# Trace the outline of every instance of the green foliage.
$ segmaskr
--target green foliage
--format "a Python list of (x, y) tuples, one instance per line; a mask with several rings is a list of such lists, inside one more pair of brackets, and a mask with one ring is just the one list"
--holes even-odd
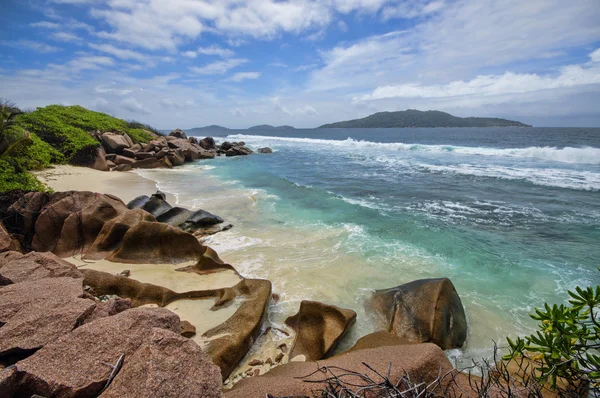
[(133, 129), (127, 129), (126, 132), (134, 142), (135, 143), (146, 143), (156, 138), (156, 135), (154, 134), (150, 131), (145, 129), (140, 129), (137, 128)]
[(4, 159), (0, 159), (0, 192), (3, 192), (15, 190), (36, 191), (45, 191), (49, 189), (34, 176), (27, 172), (18, 172), (11, 163)]
[(573, 291), (569, 291), (569, 305), (551, 305), (545, 304), (543, 309), (538, 309), (530, 316), (539, 322), (539, 331), (523, 338), (518, 338), (514, 341), (508, 338), (510, 353), (502, 359), (509, 360), (532, 353), (538, 354), (533, 358), (536, 368), (536, 376), (541, 383), (548, 383), (556, 390), (558, 378), (562, 378), (563, 382), (574, 385), (579, 382), (589, 383), (593, 387), (600, 387), (600, 356), (598, 351), (600, 347), (600, 286), (584, 288), (578, 287)]
[(484, 118), (474, 117), (464, 118), (456, 117), (447, 113), (439, 111), (422, 111), (410, 109), (405, 111), (387, 112), (379, 112), (363, 118), (323, 125), (321, 128), (396, 128), (419, 127), (505, 127), (509, 126), (526, 127), (531, 127), (517, 121), (495, 118)]

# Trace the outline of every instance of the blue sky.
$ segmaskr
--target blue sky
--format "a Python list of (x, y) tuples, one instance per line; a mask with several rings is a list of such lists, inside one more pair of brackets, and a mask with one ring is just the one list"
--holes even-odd
[(236, 128), (265, 123), (312, 127), (329, 122), (361, 117), (376, 112), (414, 108), (443, 110), (459, 116), (488, 116), (512, 118), (539, 126), (600, 126), (600, 3), (596, 0), (320, 0), (0, 0), (0, 95), (27, 109), (54, 103), (77, 104), (123, 118), (143, 121), (160, 128), (187, 128), (215, 124)]

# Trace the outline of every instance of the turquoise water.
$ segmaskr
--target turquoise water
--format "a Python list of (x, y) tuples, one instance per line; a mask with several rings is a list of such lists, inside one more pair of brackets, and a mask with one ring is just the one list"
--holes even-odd
[(600, 283), (600, 149), (600, 129), (375, 129), (295, 130), (278, 137), (240, 131), (216, 140), (244, 141), (251, 147), (271, 146), (275, 153), (197, 162), (176, 172), (145, 172), (158, 181), (161, 188), (178, 194), (180, 203), (219, 212), (235, 224), (234, 230), (213, 237), (207, 242), (245, 275), (270, 278), (283, 301), (272, 308), (272, 323), (279, 323), (294, 311), (301, 299), (317, 299), (356, 309), (360, 318), (346, 345), (375, 328), (373, 315), (364, 312), (363, 303), (370, 290), (395, 286), (418, 278), (449, 277), (454, 283), (466, 308), (470, 330), (466, 348), (452, 354), (463, 359), (489, 355), (493, 340), (504, 342), (504, 336), (530, 332), (535, 325), (527, 315), (545, 302), (564, 302), (568, 288)]

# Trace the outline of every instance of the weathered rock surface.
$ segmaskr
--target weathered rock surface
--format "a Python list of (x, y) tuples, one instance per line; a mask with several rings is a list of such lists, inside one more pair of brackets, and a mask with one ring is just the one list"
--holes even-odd
[(213, 137), (207, 137), (203, 139), (202, 138), (199, 142), (199, 145), (203, 148), (207, 150), (214, 150), (218, 149), (216, 147), (215, 141)]
[[(134, 308), (110, 317), (102, 318), (79, 327), (42, 348), (31, 356), (15, 364), (15, 375), (10, 383), (17, 396), (28, 396), (35, 394), (47, 397), (96, 397), (104, 387), (112, 370), (102, 362), (115, 364), (123, 354), (126, 362), (120, 372), (126, 371), (128, 359), (135, 358), (135, 353), (145, 341), (149, 331), (155, 328), (165, 329), (175, 333), (179, 332), (179, 317), (169, 310), (158, 308)], [(0, 390), (7, 386), (0, 385)]]
[(181, 150), (177, 149), (168, 152), (167, 157), (174, 167), (175, 166), (180, 166), (184, 164), (185, 162), (185, 157)]
[(130, 171), (132, 169), (131, 165), (127, 164), (120, 164), (122, 165), (117, 165), (113, 170), (113, 171), (122, 172)]
[(98, 146), (97, 148), (86, 148), (78, 153), (75, 154), (71, 159), (70, 163), (77, 166), (89, 167), (101, 171), (108, 171), (109, 167), (106, 158), (106, 152), (102, 146)]
[(451, 281), (445, 277), (440, 279), (426, 279), (414, 281), (394, 288), (376, 291), (368, 304), (368, 308), (384, 316), (385, 322), (383, 329), (395, 334), (400, 338), (412, 343), (431, 342), (437, 344), (443, 349), (448, 349), (461, 347), (466, 339), (467, 331), (467, 322), (461, 301)]
[(86, 250), (94, 241), (106, 222), (115, 217), (127, 211), (125, 204), (119, 199), (111, 195), (106, 195), (83, 191), (69, 191), (50, 194), (48, 202), (40, 209), (40, 213), (35, 222), (35, 230), (32, 240), (31, 247), (36, 251), (50, 251), (62, 257), (74, 255)]
[(271, 148), (269, 147), (258, 148), (257, 151), (258, 153), (267, 154), (272, 154), (273, 152)]
[(52, 253), (31, 252), (24, 255), (14, 252), (10, 260), (5, 263), (0, 269), (0, 274), (14, 283), (39, 280), (46, 278), (64, 277), (79, 278), (84, 278), (74, 265), (58, 257)]
[(20, 247), (19, 243), (16, 239), (12, 238), (4, 226), (2, 222), (0, 222), (0, 253), (8, 251), (19, 251)]
[(187, 140), (188, 138), (185, 132), (180, 129), (175, 129), (169, 133), (169, 136)]
[(157, 217), (157, 221), (162, 222), (168, 224), (172, 226), (178, 226), (182, 224), (188, 220), (188, 219), (195, 213), (187, 209), (179, 207), (173, 207), (164, 212)]
[(196, 333), (196, 329), (194, 325), (193, 325), (189, 322), (184, 320), (180, 322), (180, 334), (185, 337), (189, 338), (193, 337)]
[(253, 151), (249, 148), (243, 145), (239, 145), (241, 146), (234, 146), (228, 149), (227, 149), (225, 153), (227, 157), (240, 156), (248, 155), (253, 153)]
[(204, 210), (198, 210), (191, 215), (182, 225), (182, 229), (187, 230), (196, 230), (196, 229), (217, 224), (223, 223), (225, 221), (220, 217), (215, 215)]
[(174, 397), (183, 398), (221, 398), (221, 375), (218, 367), (214, 365), (197, 344), (169, 330), (154, 328), (144, 340), (143, 344), (126, 360), (126, 364), (108, 388), (101, 394), (100, 398)]
[(83, 321), (84, 324), (88, 323), (100, 318), (111, 316), (115, 315), (131, 308), (132, 308), (132, 301), (127, 298), (112, 298), (107, 301), (103, 302), (97, 302), (93, 310)]
[(116, 155), (112, 161), (117, 165), (130, 165), (134, 163), (135, 163), (135, 159), (133, 158), (117, 155)]
[[(363, 365), (364, 362), (381, 374), (387, 374), (389, 368), (391, 382), (395, 383), (402, 377), (408, 374), (413, 382), (429, 384), (442, 375), (452, 370), (452, 366), (442, 350), (434, 344), (416, 344), (384, 347), (351, 352), (318, 362), (292, 362), (280, 366), (261, 376), (244, 379), (235, 385), (233, 389), (225, 393), (225, 398), (232, 398), (261, 397), (270, 394), (274, 396), (312, 396), (315, 391), (324, 390), (327, 386), (327, 382), (319, 382), (333, 375), (317, 371), (326, 366), (337, 376), (341, 376), (348, 370), (367, 374), (373, 381), (381, 381), (381, 377)], [(343, 380), (349, 383), (357, 385), (355, 391), (367, 382), (355, 376), (343, 376)], [(438, 392), (443, 397), (444, 390), (443, 386)], [(310, 380), (315, 382), (305, 382)]]
[(134, 144), (130, 137), (126, 134), (118, 134), (110, 132), (107, 132), (101, 135), (101, 141), (106, 151), (106, 152), (119, 154), (122, 153), (123, 149), (131, 147)]
[(143, 204), (141, 208), (151, 214), (155, 217), (157, 217), (169, 211), (172, 207), (165, 199), (160, 196), (152, 195), (147, 202)]
[(301, 303), (298, 313), (286, 319), (285, 323), (294, 330), (296, 335), (294, 344), (290, 356), (292, 360), (298, 356), (302, 356), (308, 361), (318, 360), (324, 358), (334, 350), (341, 339), (354, 323), (356, 319), (356, 314), (354, 311), (314, 301), (303, 300)]
[(156, 168), (172, 168), (173, 166), (167, 157), (160, 159), (153, 157), (145, 159), (141, 160), (138, 160), (131, 164), (131, 168), (141, 168), (145, 169)]
[(411, 343), (400, 338), (394, 334), (386, 331), (379, 331), (377, 332), (371, 333), (362, 337), (349, 349), (345, 352), (357, 351), (357, 350), (377, 348), (380, 347), (400, 345), (410, 344)]

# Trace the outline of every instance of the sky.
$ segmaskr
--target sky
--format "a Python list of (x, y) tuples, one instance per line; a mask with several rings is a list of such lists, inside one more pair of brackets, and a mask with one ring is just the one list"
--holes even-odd
[(179, 0), (0, 0), (0, 95), (27, 109), (53, 104), (79, 105), (129, 120), (138, 120), (160, 129), (189, 128), (215, 124), (237, 129), (262, 124), (314, 127), (331, 122), (363, 117), (376, 112), (412, 109), (445, 111), (458, 116), (504, 117), (539, 126), (600, 126), (600, 0)]

